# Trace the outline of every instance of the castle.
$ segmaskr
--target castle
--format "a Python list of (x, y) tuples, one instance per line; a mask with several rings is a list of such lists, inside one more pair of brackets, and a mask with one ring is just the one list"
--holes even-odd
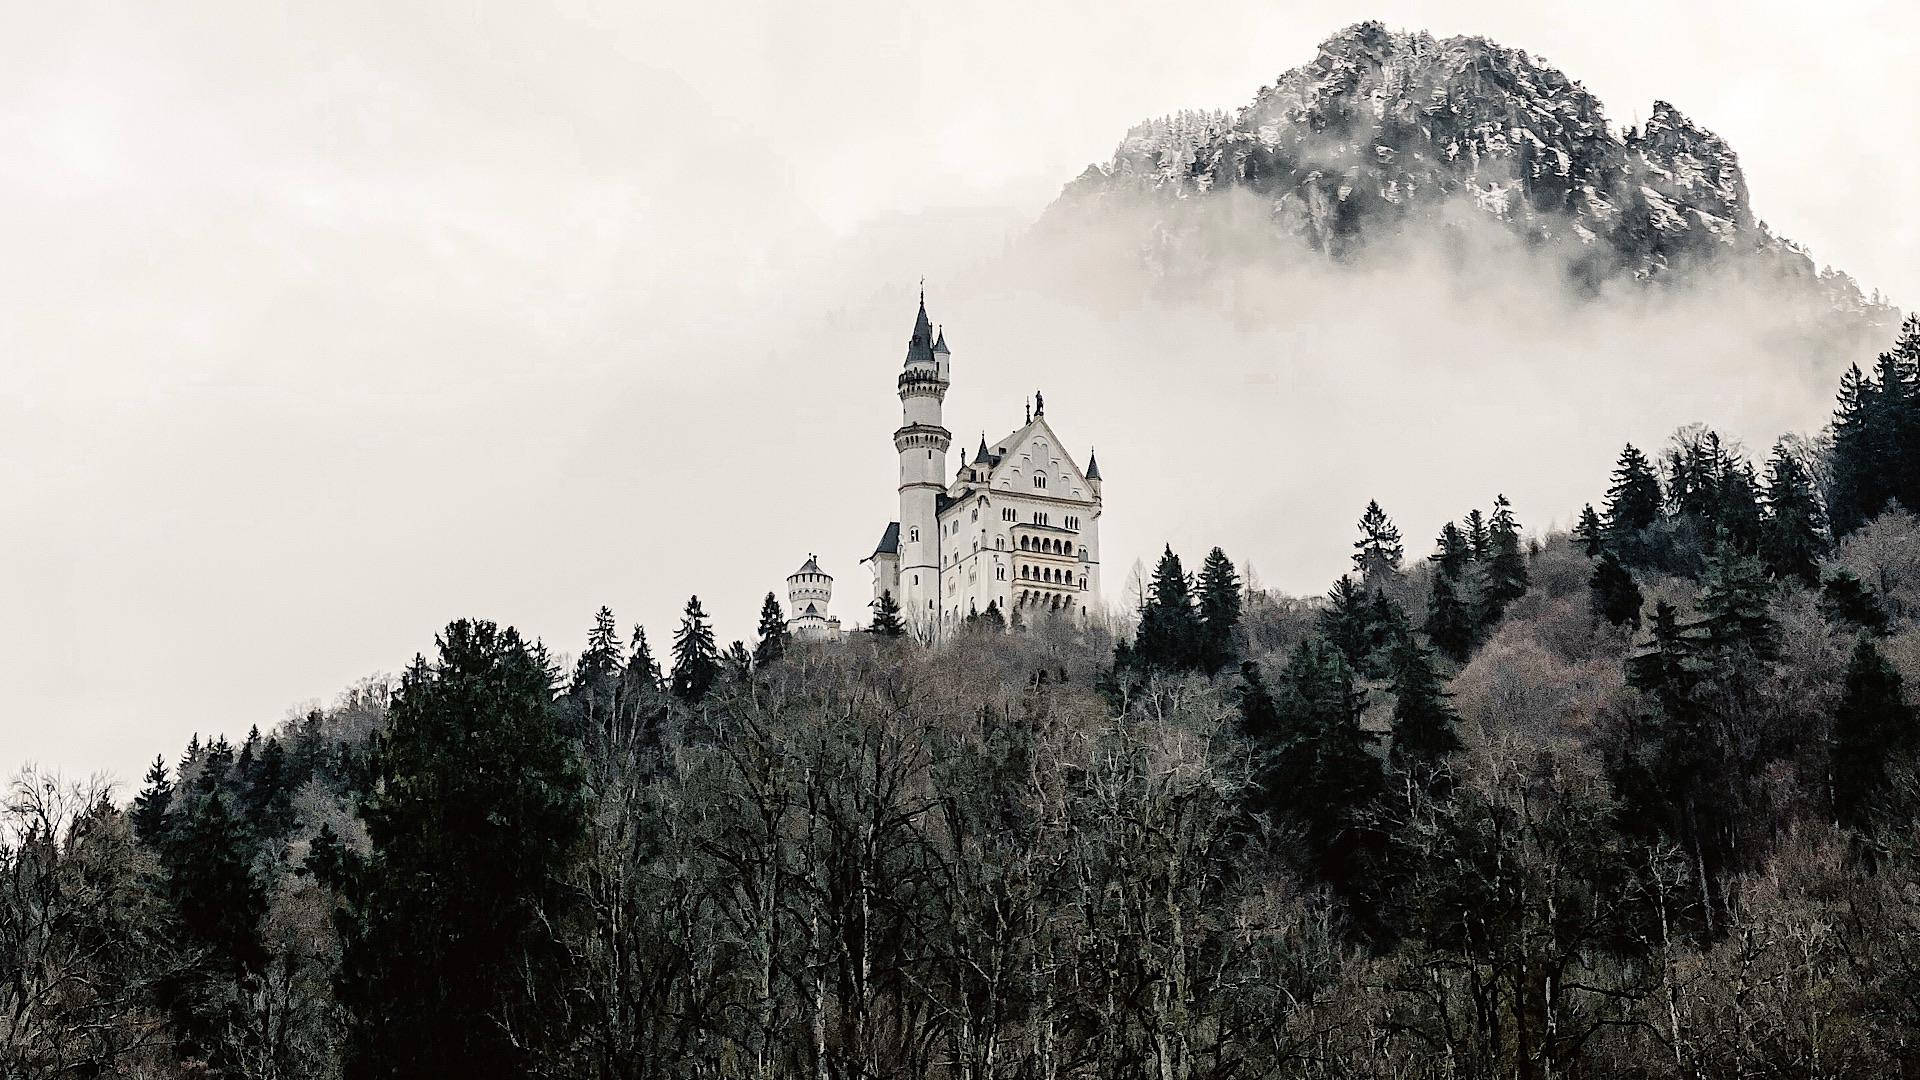
[(831, 599), (833, 578), (821, 569), (815, 555), (811, 554), (798, 570), (787, 578), (789, 609), (793, 614), (786, 624), (788, 633), (796, 639), (814, 641), (839, 641), (841, 636), (840, 619), (827, 613)]
[(1102, 508), (1100, 469), (1091, 451), (1083, 472), (1046, 420), (1043, 395), (1035, 392), (1022, 426), (990, 445), (983, 436), (970, 461), (963, 451), (957, 472), (947, 480), (946, 455), (952, 437), (941, 416), (950, 381), (951, 355), (942, 329), (936, 337), (927, 315), (924, 291), (897, 384), (903, 421), (892, 437), (899, 459), (899, 519), (887, 525), (873, 553), (864, 561), (872, 569), (875, 599), (892, 594), (910, 631), (927, 641), (941, 640), (969, 617), (994, 607), (1008, 620), (1045, 611), (1080, 616), (1096, 605), (1100, 587), (1099, 520)]

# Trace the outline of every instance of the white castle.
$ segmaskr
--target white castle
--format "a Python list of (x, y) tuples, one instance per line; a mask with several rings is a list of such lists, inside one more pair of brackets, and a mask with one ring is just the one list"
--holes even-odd
[(983, 436), (971, 462), (963, 455), (956, 474), (948, 481), (945, 459), (952, 437), (942, 420), (943, 401), (950, 384), (951, 357), (942, 331), (936, 336), (927, 315), (924, 291), (898, 383), (903, 423), (892, 436), (899, 459), (899, 520), (888, 524), (867, 563), (872, 569), (875, 599), (891, 592), (910, 630), (924, 640), (939, 640), (970, 616), (994, 607), (1011, 622), (1017, 613), (1061, 612), (1080, 618), (1099, 601), (1101, 477), (1092, 452), (1083, 472), (1048, 423), (1041, 394), (1035, 392), (1023, 425), (990, 445)]
[(816, 556), (811, 554), (799, 569), (787, 578), (789, 609), (793, 614), (787, 623), (788, 633), (797, 639), (817, 641), (839, 641), (841, 634), (839, 618), (827, 614), (831, 599), (833, 578), (820, 568)]

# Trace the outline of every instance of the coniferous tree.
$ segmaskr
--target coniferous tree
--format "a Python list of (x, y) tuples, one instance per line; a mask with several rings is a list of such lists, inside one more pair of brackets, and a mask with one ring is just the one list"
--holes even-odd
[(670, 688), (674, 696), (690, 704), (696, 704), (705, 698), (720, 675), (720, 658), (711, 626), (697, 596), (692, 596), (685, 607), (681, 624), (675, 635), (673, 649), (674, 660), (670, 677)]
[(1592, 505), (1589, 503), (1584, 506), (1579, 520), (1572, 534), (1586, 555), (1591, 558), (1598, 558), (1605, 548), (1607, 540), (1606, 528)]
[(1486, 518), (1480, 510), (1472, 509), (1465, 516), (1464, 533), (1472, 561), (1481, 562), (1489, 560), (1493, 553), (1491, 532)]
[(586, 806), (580, 762), (555, 720), (550, 661), (511, 629), (461, 620), (442, 633), (436, 662), (416, 659), (392, 697), (387, 726), (374, 761), (375, 783), (362, 809), (372, 850), (363, 859), (335, 844), (316, 846), (315, 870), (344, 894), (340, 1000), (351, 1019), (345, 1074), (351, 1078), (431, 1076), (505, 1078), (544, 1074), (565, 1044), (572, 989), (569, 950), (561, 935), (576, 899), (568, 870), (585, 832)]
[(744, 641), (736, 639), (721, 656), (721, 669), (725, 676), (736, 683), (748, 680), (754, 668), (754, 654), (747, 646)]
[(784, 654), (788, 639), (788, 633), (784, 613), (774, 593), (770, 591), (765, 597), (760, 611), (757, 632), (757, 640), (753, 653), (753, 662), (755, 666), (770, 664), (780, 659)]
[(1495, 508), (1488, 525), (1490, 556), (1486, 560), (1486, 579), (1482, 592), (1483, 624), (1489, 625), (1500, 620), (1510, 605), (1527, 591), (1529, 580), (1525, 557), (1522, 550), (1519, 528), (1507, 498), (1503, 494), (1496, 497)]
[(1367, 627), (1367, 659), (1359, 670), (1368, 675), (1384, 676), (1391, 668), (1391, 653), (1398, 642), (1412, 632), (1412, 625), (1407, 613), (1381, 590), (1376, 589), (1370, 602)]
[(1834, 420), (1831, 456), (1832, 486), (1829, 512), (1835, 537), (1842, 537), (1863, 525), (1886, 500), (1882, 414), (1879, 390), (1855, 363), (1842, 377)]
[(881, 594), (872, 604), (873, 616), (870, 625), (870, 630), (873, 634), (886, 638), (899, 638), (905, 635), (906, 629), (898, 602), (893, 597), (890, 590), (883, 590)]
[(1234, 567), (1221, 548), (1215, 546), (1207, 556), (1198, 580), (1197, 595), (1201, 638), (1200, 667), (1208, 673), (1217, 672), (1232, 660), (1235, 650), (1235, 633), (1243, 611), (1242, 586)]
[(1694, 709), (1694, 693), (1700, 681), (1700, 666), (1697, 660), (1693, 628), (1681, 623), (1676, 609), (1664, 599), (1656, 603), (1648, 643), (1641, 651), (1627, 660), (1627, 684), (1651, 697), (1668, 714), (1680, 714)]
[(994, 600), (989, 603), (987, 607), (981, 614), (981, 623), (983, 628), (998, 632), (1006, 630), (1007, 626), (1006, 620), (999, 606), (998, 601)]
[(1776, 443), (1768, 463), (1765, 499), (1766, 515), (1761, 531), (1760, 552), (1769, 569), (1779, 577), (1798, 580), (1810, 586), (1818, 581), (1819, 561), (1825, 554), (1824, 515), (1811, 477), (1804, 466), (1787, 449), (1784, 443)]
[(1364, 665), (1373, 647), (1373, 607), (1365, 592), (1357, 585), (1351, 575), (1343, 575), (1328, 594), (1328, 605), (1319, 614), (1318, 621), (1321, 634), (1339, 650), (1349, 667), (1357, 669)]
[(1399, 530), (1386, 515), (1376, 500), (1371, 499), (1357, 525), (1362, 537), (1354, 542), (1353, 566), (1364, 584), (1399, 573), (1404, 556), (1404, 548)]
[(1379, 739), (1360, 725), (1365, 695), (1354, 687), (1353, 673), (1338, 649), (1326, 642), (1310, 640), (1295, 648), (1274, 698), (1277, 711), (1277, 735), (1266, 752), (1256, 780), (1256, 808), (1301, 822), (1308, 848), (1324, 878), (1341, 885), (1352, 875), (1352, 857), (1363, 842), (1360, 832), (1385, 783), (1380, 762), (1369, 747)]
[(611, 610), (603, 605), (598, 611), (585, 648), (576, 662), (569, 690), (574, 707), (574, 715), (568, 722), (569, 731), (577, 737), (604, 724), (615, 708), (614, 700), (622, 680), (622, 646)]
[(644, 628), (637, 623), (633, 629), (631, 654), (624, 668), (624, 673), (630, 694), (638, 692), (659, 692), (663, 686), (663, 678), (660, 666), (652, 653)]
[(1874, 646), (1872, 638), (1863, 634), (1857, 641), (1846, 672), (1843, 696), (1836, 712), (1831, 743), (1831, 777), (1835, 815), (1841, 823), (1858, 829), (1868, 826), (1873, 797), (1887, 785), (1889, 763), (1910, 753), (1914, 745), (1915, 715), (1903, 698), (1901, 676)]
[(1156, 567), (1149, 591), (1148, 605), (1143, 612), (1133, 648), (1136, 660), (1149, 667), (1172, 671), (1193, 669), (1200, 665), (1203, 653), (1203, 628), (1193, 600), (1191, 584), (1177, 556), (1168, 545)]
[(1462, 747), (1457, 731), (1458, 717), (1448, 703), (1446, 692), (1432, 667), (1428, 653), (1410, 634), (1403, 634), (1393, 648), (1391, 660), (1392, 686), (1395, 698), (1391, 724), (1390, 758), (1402, 768), (1428, 775), (1446, 757)]
[(1279, 733), (1281, 721), (1276, 703), (1256, 661), (1246, 660), (1241, 663), (1242, 681), (1238, 691), (1242, 733), (1252, 739), (1264, 742), (1273, 740)]
[(1643, 594), (1627, 569), (1611, 551), (1606, 551), (1597, 560), (1589, 582), (1591, 606), (1595, 616), (1615, 626), (1627, 625), (1637, 632), (1641, 625), (1641, 612), (1644, 602)]
[(1823, 583), (1819, 605), (1821, 612), (1829, 621), (1843, 624), (1878, 635), (1885, 635), (1889, 627), (1888, 616), (1871, 587), (1845, 568), (1839, 568)]
[(1468, 567), (1474, 558), (1474, 550), (1466, 534), (1454, 522), (1448, 522), (1442, 528), (1436, 540), (1436, 553), (1431, 557), (1441, 574), (1451, 579), (1456, 586), (1463, 582)]
[(1775, 624), (1769, 609), (1772, 587), (1758, 561), (1733, 551), (1729, 543), (1724, 542), (1709, 560), (1699, 602), (1702, 618), (1700, 627), (1709, 646), (1723, 655), (1733, 650), (1744, 649), (1759, 659), (1773, 659), (1778, 653)]
[(1646, 455), (1631, 444), (1627, 444), (1618, 459), (1608, 491), (1605, 519), (1609, 539), (1617, 545), (1629, 544), (1636, 539), (1639, 532), (1652, 526), (1660, 517), (1663, 497), (1658, 477)]
[(1883, 512), (1891, 502), (1920, 507), (1920, 316), (1909, 316), (1904, 322), (1893, 348), (1879, 357), (1872, 375), (1864, 375), (1856, 365), (1842, 379), (1834, 421), (1828, 513), (1834, 537), (1843, 537)]
[(1438, 651), (1454, 663), (1464, 664), (1470, 654), (1474, 637), (1474, 628), (1471, 613), (1466, 601), (1460, 597), (1456, 583), (1445, 573), (1436, 573), (1433, 577), (1423, 629)]
[(173, 786), (163, 756), (157, 755), (145, 776), (145, 784), (133, 802), (131, 813), (132, 824), (136, 835), (145, 842), (158, 846), (164, 838), (167, 814), (173, 797)]

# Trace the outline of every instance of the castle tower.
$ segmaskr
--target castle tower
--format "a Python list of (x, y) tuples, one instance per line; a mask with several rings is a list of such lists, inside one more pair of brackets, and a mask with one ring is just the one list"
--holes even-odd
[(801, 640), (837, 640), (839, 636), (839, 620), (828, 613), (832, 592), (833, 579), (820, 568), (816, 556), (811, 554), (796, 572), (787, 578), (789, 609), (792, 613), (787, 625), (789, 633)]
[(946, 489), (946, 453), (952, 436), (942, 424), (943, 401), (950, 384), (949, 352), (942, 333), (936, 341), (925, 307), (923, 288), (916, 320), (897, 385), (902, 407), (902, 425), (893, 436), (899, 459), (899, 516), (898, 561), (899, 601), (904, 620), (921, 637), (931, 637), (937, 623), (942, 553), (938, 528), (938, 504)]

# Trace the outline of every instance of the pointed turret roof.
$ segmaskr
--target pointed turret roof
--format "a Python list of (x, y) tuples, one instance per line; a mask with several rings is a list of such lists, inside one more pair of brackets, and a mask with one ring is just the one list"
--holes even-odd
[(923, 284), (921, 291), (919, 306), (914, 328), (908, 344), (905, 363), (909, 364), (917, 362), (929, 363), (933, 362), (933, 330), (926, 310)]
[(796, 572), (794, 576), (811, 573), (823, 573), (817, 562), (817, 556), (810, 554), (808, 558)]
[(899, 550), (899, 540), (900, 528), (898, 522), (890, 522), (887, 526), (874, 551), (869, 559), (884, 554), (897, 554)]
[(950, 352), (944, 338), (944, 329), (943, 325), (938, 331), (936, 339), (932, 349), (933, 353), (937, 355), (943, 355), (950, 354)]
[(991, 460), (983, 432), (980, 441), (973, 464), (989, 463)]
[(1085, 475), (1089, 480), (1099, 480), (1101, 477), (1094, 450), (1090, 448), (1088, 461), (1088, 465)]

